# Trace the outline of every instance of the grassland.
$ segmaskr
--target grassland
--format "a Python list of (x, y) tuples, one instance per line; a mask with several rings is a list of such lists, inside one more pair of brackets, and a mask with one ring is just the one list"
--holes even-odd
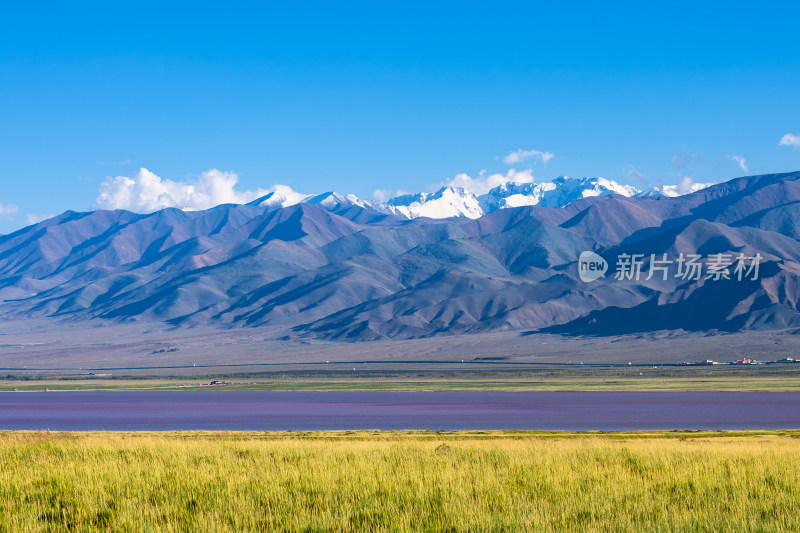
[(263, 433), (174, 433), (167, 434), (0, 432), (0, 531), (235, 531), (407, 531), (800, 531), (800, 432), (575, 434), (502, 432), (440, 433), (413, 432)]
[[(745, 367), (605, 367), (555, 369), (452, 372), (442, 371), (402, 371), (390, 372), (370, 371), (348, 372), (287, 372), (179, 377), (140, 376), (136, 378), (122, 376), (89, 378), (79, 377), (8, 376), (0, 381), (0, 391), (63, 390), (312, 390), (328, 391), (347, 390), (372, 391), (536, 391), (698, 391), (707, 390), (730, 391), (800, 391), (800, 364)], [(230, 384), (220, 387), (205, 387), (213, 379), (224, 379)]]

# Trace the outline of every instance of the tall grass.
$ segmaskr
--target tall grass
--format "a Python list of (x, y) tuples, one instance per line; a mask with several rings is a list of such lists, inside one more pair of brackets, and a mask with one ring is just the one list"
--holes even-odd
[(232, 531), (237, 530), (350, 531), (800, 531), (800, 441), (797, 434), (754, 434), (719, 437), (665, 434), (643, 438), (635, 435), (443, 434), (384, 433), (328, 434), (102, 434), (22, 433), (0, 433), (0, 530), (11, 531), (156, 531)]

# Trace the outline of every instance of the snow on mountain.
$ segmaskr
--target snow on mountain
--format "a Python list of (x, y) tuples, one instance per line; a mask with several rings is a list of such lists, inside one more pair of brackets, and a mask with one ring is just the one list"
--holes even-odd
[(354, 195), (350, 194), (344, 196), (335, 192), (328, 192), (314, 196), (304, 201), (307, 203), (318, 205), (324, 209), (329, 210), (334, 210), (338, 208), (355, 206), (367, 208), (371, 208), (371, 204), (360, 199)]
[(479, 201), (484, 212), (488, 213), (497, 209), (514, 207), (518, 207), (538, 204), (544, 191), (544, 184), (508, 182), (492, 189), (487, 194), (479, 196)]
[(409, 218), (425, 217), (432, 218), (446, 218), (455, 217), (478, 218), (484, 214), (478, 200), (475, 195), (460, 187), (446, 186), (433, 193), (423, 193), (400, 196), (388, 201), (383, 207), (388, 213), (399, 215)]
[(555, 179), (551, 182), (539, 183), (515, 183), (511, 182), (500, 185), (478, 198), (485, 213), (498, 209), (531, 205), (539, 205), (546, 207), (560, 208), (582, 198), (615, 194), (630, 197), (640, 192), (633, 187), (602, 178), (571, 178), (562, 176)]
[(582, 198), (601, 196), (613, 194), (629, 197), (640, 192), (635, 188), (628, 185), (623, 185), (611, 180), (599, 177), (593, 178), (571, 178), (561, 176), (548, 183), (543, 183), (539, 185), (542, 191), (540, 200), (537, 205), (556, 208), (563, 207)]
[[(229, 327), (268, 326), (288, 337), (353, 341), (541, 328), (549, 332), (588, 335), (638, 334), (659, 331), (723, 331), (800, 328), (800, 243), (797, 239), (800, 216), (800, 172), (738, 178), (697, 193), (659, 201), (618, 196), (577, 202), (560, 209), (498, 209), (476, 221), (419, 219), (413, 225), (395, 216), (374, 216), (372, 209), (394, 208), (411, 216), (472, 216), (481, 208), (475, 195), (451, 186), (431, 194), (409, 195), (383, 206), (328, 192), (299, 205), (273, 209), (226, 203), (207, 210), (187, 212), (172, 207), (144, 215), (122, 210), (65, 213), (0, 238), (0, 318), (58, 320), (63, 328), (76, 321), (135, 321), (178, 326)], [(756, 279), (687, 280), (671, 275), (666, 279), (606, 279), (592, 283), (581, 282), (575, 261), (584, 250), (596, 250), (611, 262), (622, 253), (666, 253), (671, 259), (682, 253), (760, 256), (764, 259)], [(554, 203), (605, 194), (616, 188), (610, 181), (565, 179), (537, 185), (513, 184), (494, 191), (493, 198)], [(261, 201), (283, 202), (275, 195)]]
[(281, 208), (301, 203), (310, 199), (313, 195), (299, 193), (287, 186), (283, 185), (276, 185), (273, 191), (266, 195), (256, 199), (246, 205), (269, 207), (272, 208)]
[(432, 194), (423, 193), (400, 196), (389, 201), (378, 209), (384, 208), (386, 212), (412, 218), (421, 217), (440, 218), (455, 217), (478, 218), (497, 209), (533, 205), (560, 208), (582, 198), (614, 194), (630, 197), (640, 192), (633, 187), (602, 178), (577, 178), (559, 177), (550, 182), (542, 183), (524, 183), (508, 182), (496, 187), (484, 195), (478, 196), (460, 187), (445, 187)]
[(702, 183), (662, 186), (640, 191), (634, 187), (599, 177), (573, 178), (562, 176), (548, 182), (534, 183), (508, 182), (491, 189), (488, 193), (478, 196), (461, 187), (446, 186), (433, 193), (408, 194), (395, 197), (385, 203), (363, 200), (352, 194), (344, 195), (334, 192), (312, 195), (301, 194), (285, 186), (277, 186), (274, 191), (248, 204), (276, 209), (302, 203), (314, 204), (326, 210), (337, 213), (344, 209), (357, 207), (376, 213), (399, 216), (410, 219), (421, 217), (441, 219), (454, 217), (476, 219), (498, 209), (538, 205), (543, 207), (562, 208), (582, 198), (611, 195), (649, 197), (663, 196), (674, 197), (703, 189), (712, 184)]
[(697, 192), (715, 184), (714, 183), (691, 183), (688, 187), (680, 185), (663, 185), (647, 189), (636, 194), (637, 197), (676, 197)]

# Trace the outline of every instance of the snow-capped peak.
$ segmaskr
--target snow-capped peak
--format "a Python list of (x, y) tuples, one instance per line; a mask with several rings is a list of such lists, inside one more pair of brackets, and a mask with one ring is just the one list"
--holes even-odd
[(444, 218), (457, 217), (478, 218), (484, 214), (478, 200), (475, 195), (460, 187), (446, 186), (433, 193), (423, 193), (400, 196), (388, 201), (385, 205), (387, 212), (409, 218), (425, 217), (434, 218)]
[[(307, 203), (319, 205), (325, 209), (334, 209), (343, 206), (349, 206), (355, 203), (347, 197), (333, 191), (317, 195), (306, 200)], [(357, 200), (358, 200), (354, 195), (348, 195)]]
[(485, 213), (497, 209), (530, 205), (540, 205), (544, 207), (563, 207), (582, 198), (615, 194), (626, 196), (632, 196), (640, 192), (633, 187), (603, 178), (572, 178), (561, 176), (551, 182), (537, 183), (506, 183), (494, 188), (479, 198)]
[(279, 208), (286, 207), (307, 201), (313, 196), (296, 192), (291, 187), (283, 185), (276, 185), (271, 192), (249, 203), (248, 205), (259, 206), (274, 208)]
[(678, 196), (701, 190), (711, 183), (683, 183), (679, 185), (662, 186), (640, 191), (634, 187), (601, 177), (572, 178), (561, 176), (547, 182), (538, 183), (509, 181), (491, 189), (488, 193), (478, 196), (462, 187), (445, 186), (432, 193), (405, 194), (391, 199), (385, 203), (363, 200), (352, 194), (344, 195), (332, 191), (316, 195), (307, 195), (296, 192), (285, 186), (276, 186), (273, 191), (249, 204), (274, 208), (280, 208), (303, 202), (317, 205), (329, 211), (359, 207), (377, 213), (390, 214), (411, 219), (420, 217), (437, 218), (466, 217), (475, 219), (498, 209), (537, 205), (552, 208), (561, 208), (583, 198), (615, 194), (628, 197), (635, 196)]

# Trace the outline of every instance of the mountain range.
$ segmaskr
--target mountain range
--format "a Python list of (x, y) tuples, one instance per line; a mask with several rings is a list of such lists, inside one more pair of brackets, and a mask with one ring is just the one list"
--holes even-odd
[[(278, 189), (248, 205), (228, 204), (201, 211), (166, 209), (144, 215), (122, 210), (65, 213), (0, 238), (0, 315), (4, 320), (42, 318), (64, 322), (83, 321), (159, 322), (173, 326), (274, 327), (283, 336), (359, 341), (505, 330), (588, 335), (612, 335), (662, 330), (723, 332), (747, 329), (800, 328), (800, 172), (743, 177), (678, 196), (676, 189), (641, 191), (600, 178), (561, 178), (542, 184), (505, 183), (480, 196), (452, 186), (432, 193), (400, 196), (382, 204), (333, 193), (311, 196)], [(719, 253), (764, 258), (757, 279), (681, 279), (672, 264), (667, 278), (616, 279), (611, 271), (621, 255), (642, 254), (645, 272), (655, 258), (697, 254), (706, 259)], [(581, 281), (577, 260), (584, 251), (592, 251), (609, 262), (609, 274), (593, 282)]]
[(301, 203), (316, 204), (329, 211), (358, 207), (377, 213), (394, 215), (410, 219), (422, 217), (433, 218), (445, 218), (460, 217), (476, 219), (497, 209), (536, 205), (544, 207), (564, 207), (579, 199), (614, 194), (627, 197), (672, 197), (699, 190), (711, 185), (707, 183), (688, 183), (682, 192), (677, 185), (655, 187), (644, 190), (599, 177), (578, 179), (561, 176), (550, 182), (532, 183), (507, 182), (494, 187), (485, 194), (477, 195), (461, 187), (444, 186), (432, 193), (404, 194), (393, 198), (384, 203), (360, 199), (353, 195), (343, 195), (333, 192), (316, 195), (298, 193), (285, 186), (280, 186), (268, 194), (253, 201), (249, 205), (272, 208), (282, 208)]

